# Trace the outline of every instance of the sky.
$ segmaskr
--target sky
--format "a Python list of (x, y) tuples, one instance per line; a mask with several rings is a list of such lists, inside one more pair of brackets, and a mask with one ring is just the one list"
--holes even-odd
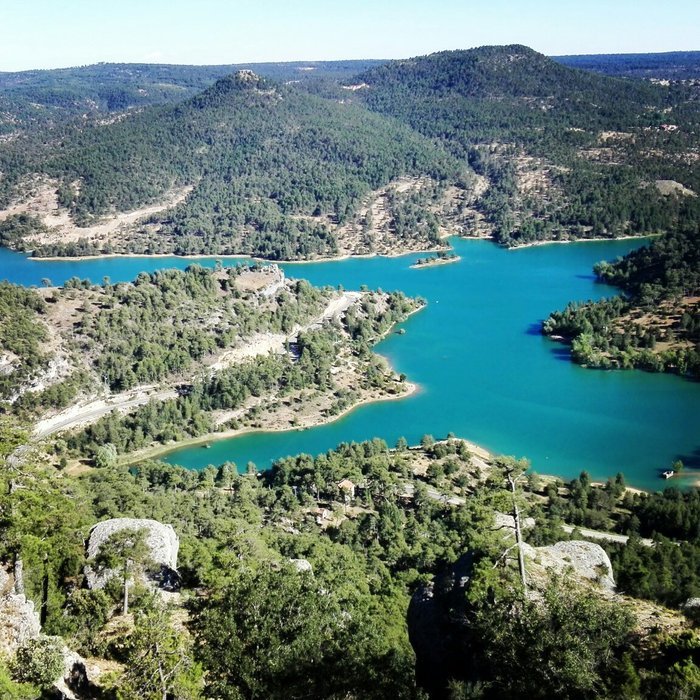
[(488, 44), (522, 43), (548, 55), (700, 50), (700, 0), (345, 0), (0, 0), (0, 71), (76, 66), (102, 62), (134, 62), (204, 64), (374, 58), (403, 58), (443, 50), (468, 48)]

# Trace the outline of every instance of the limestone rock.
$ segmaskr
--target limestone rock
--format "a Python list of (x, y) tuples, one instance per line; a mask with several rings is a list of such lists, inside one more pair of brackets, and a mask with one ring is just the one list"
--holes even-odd
[[(162, 568), (156, 578), (158, 584), (167, 589), (177, 587), (178, 580), (177, 569), (177, 557), (179, 546), (179, 539), (171, 525), (165, 525), (157, 521), (148, 519), (115, 518), (98, 523), (91, 529), (87, 548), (88, 560), (94, 559), (99, 552), (102, 545), (114, 534), (122, 530), (140, 530), (144, 528), (147, 532), (146, 543), (149, 549), (151, 559)], [(110, 570), (98, 573), (87, 565), (85, 572), (89, 588), (103, 588), (115, 572)]]
[(289, 559), (290, 563), (300, 572), (308, 572), (312, 573), (313, 571), (311, 563), (305, 559)]
[(12, 656), (20, 646), (29, 640), (38, 637), (41, 630), (39, 616), (34, 607), (34, 603), (21, 594), (10, 593), (0, 597), (0, 655)]
[(550, 546), (533, 547), (524, 544), (524, 552), (526, 559), (526, 568), (531, 577), (538, 578), (538, 574), (545, 574), (551, 572), (561, 574), (568, 574), (581, 581), (589, 581), (597, 583), (604, 592), (615, 593), (615, 584), (611, 562), (606, 552), (600, 545), (585, 541), (563, 541)]

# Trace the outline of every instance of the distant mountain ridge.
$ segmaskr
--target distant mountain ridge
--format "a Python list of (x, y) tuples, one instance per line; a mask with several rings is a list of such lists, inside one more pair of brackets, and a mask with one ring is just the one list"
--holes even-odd
[(103, 63), (81, 67), (13, 72), (0, 72), (0, 105), (4, 103), (16, 109), (29, 110), (31, 104), (39, 105), (51, 112), (72, 116), (88, 113), (100, 113), (142, 108), (154, 104), (166, 104), (182, 101), (193, 96), (219, 79), (240, 70), (251, 70), (260, 75), (280, 82), (293, 81), (305, 82), (322, 78), (340, 79), (357, 73), (381, 62), (375, 60), (321, 62), (258, 63), (200, 66), (157, 64), (137, 64)]
[(568, 66), (615, 76), (664, 80), (684, 80), (700, 78), (700, 51), (675, 51), (659, 53), (607, 54), (591, 55), (575, 55), (553, 56), (553, 60)]

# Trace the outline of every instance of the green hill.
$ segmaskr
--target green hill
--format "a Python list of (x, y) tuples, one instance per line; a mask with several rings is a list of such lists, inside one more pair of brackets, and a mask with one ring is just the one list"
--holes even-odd
[(195, 97), (175, 106), (152, 107), (130, 117), (107, 125), (93, 125), (75, 130), (14, 172), (18, 182), (23, 171), (38, 172), (60, 184), (60, 201), (79, 225), (87, 226), (110, 211), (127, 211), (156, 201), (172, 188), (194, 186), (189, 198), (165, 218), (151, 220), (159, 226), (157, 235), (145, 228), (129, 243), (128, 250), (187, 253), (250, 253), (272, 258), (289, 258), (336, 254), (338, 245), (332, 229), (353, 219), (364, 197), (402, 176), (426, 177), (439, 181), (465, 176), (468, 168), (447, 154), (443, 148), (403, 125), (370, 112), (360, 106), (324, 99), (294, 88), (270, 82), (247, 70), (221, 79)]
[(528, 48), (516, 45), (439, 53), (405, 61), (390, 62), (364, 72), (354, 82), (367, 86), (358, 92), (369, 109), (397, 118), (424, 134), (442, 141), (457, 157), (466, 158), (486, 180), (490, 188), (478, 203), (477, 212), (498, 241), (510, 245), (538, 240), (612, 236), (670, 229), (678, 220), (683, 198), (665, 195), (649, 184), (659, 180), (673, 180), (696, 192), (700, 189), (700, 176), (692, 154), (697, 152), (700, 109), (684, 86), (663, 87), (636, 80), (613, 78), (564, 66)]
[[(116, 111), (101, 119), (67, 120), (6, 137), (0, 148), (0, 206), (32, 198), (41, 187), (46, 201), (55, 196), (79, 227), (91, 227), (107, 215), (152, 206), (145, 220), (102, 235), (90, 229), (44, 235), (54, 220), (10, 220), (0, 233), (5, 241), (43, 255), (109, 252), (244, 253), (279, 259), (435, 248), (444, 234), (489, 235), (505, 246), (541, 241), (642, 234), (669, 231), (699, 216), (700, 170), (697, 166), (700, 108), (689, 87), (610, 77), (565, 66), (525, 47), (516, 45), (447, 52), (374, 65), (351, 79), (348, 71), (368, 64), (268, 65), (266, 70), (285, 82), (275, 82), (246, 70), (220, 78), (213, 86), (176, 103)], [(112, 67), (88, 77), (79, 72), (66, 74), (66, 89), (95, 89), (100, 84), (132, 90), (138, 85), (178, 85), (187, 93), (214, 76), (215, 68)], [(50, 76), (41, 89), (54, 90), (61, 81)], [(3, 95), (21, 90), (11, 80)], [(179, 206), (166, 212), (174, 192)], [(293, 77), (313, 73), (317, 79)]]

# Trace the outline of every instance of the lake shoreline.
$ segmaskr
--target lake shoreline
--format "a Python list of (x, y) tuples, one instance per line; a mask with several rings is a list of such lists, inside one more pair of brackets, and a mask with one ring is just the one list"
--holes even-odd
[(628, 235), (611, 238), (605, 238), (601, 237), (593, 238), (584, 238), (568, 240), (550, 240), (536, 241), (505, 248), (509, 251), (515, 251), (530, 248), (551, 245), (578, 243), (612, 243), (620, 241), (635, 240), (641, 240), (658, 237), (664, 234), (660, 233), (652, 234)]
[[(173, 445), (158, 445), (131, 453), (124, 458), (120, 463), (128, 466), (141, 461), (192, 447), (234, 438), (253, 433), (271, 433), (298, 432), (331, 424), (350, 414), (356, 409), (372, 404), (403, 399), (419, 393), (420, 389), (419, 384), (407, 381), (402, 383), (407, 390), (398, 395), (386, 394), (378, 397), (366, 396), (328, 420), (321, 419), (310, 420), (305, 424), (291, 428), (283, 427), (259, 428), (240, 428), (211, 433), (201, 436), (190, 438)], [(421, 304), (412, 309), (400, 323), (404, 323), (409, 318), (426, 308), (427, 304)], [(392, 333), (398, 324), (393, 325), (372, 344), (373, 348)], [(386, 357), (371, 350), (374, 354), (382, 358), (393, 372), (393, 367)]]
[(304, 424), (290, 428), (284, 427), (253, 428), (249, 427), (237, 428), (190, 438), (168, 445), (156, 445), (133, 452), (118, 461), (121, 466), (131, 466), (150, 459), (156, 459), (181, 450), (199, 446), (203, 446), (251, 434), (285, 433), (302, 432), (315, 427), (319, 427), (335, 423), (361, 407), (377, 403), (402, 400), (420, 392), (419, 384), (405, 382), (406, 390), (398, 395), (385, 395), (378, 397), (364, 397), (328, 420), (311, 420)]
[[(454, 237), (450, 241), (463, 261), (442, 272), (419, 274), (408, 268), (419, 257), (349, 261), (331, 265), (307, 263), (284, 268), (289, 276), (306, 277), (313, 285), (396, 289), (429, 300), (425, 318), (409, 329), (405, 343), (393, 338), (375, 350), (390, 357), (392, 366), (425, 389), (410, 401), (381, 404), (356, 412), (334, 427), (282, 435), (250, 436), (210, 450), (183, 450), (181, 463), (193, 467), (228, 458), (244, 464), (248, 459), (265, 465), (282, 453), (319, 453), (344, 441), (383, 437), (391, 444), (402, 434), (415, 444), (423, 433), (445, 436), (449, 431), (472, 438), (499, 453), (527, 455), (536, 470), (569, 479), (586, 469), (594, 479), (604, 480), (622, 469), (632, 485), (655, 491), (671, 485), (686, 486), (698, 478), (694, 475), (662, 484), (657, 470), (698, 449), (690, 424), (700, 408), (697, 386), (678, 383), (678, 377), (637, 372), (588, 372), (563, 359), (556, 346), (538, 332), (536, 338), (528, 333), (534, 322), (573, 299), (598, 299), (615, 291), (594, 281), (589, 271), (598, 259), (612, 259), (648, 241), (600, 240), (600, 245), (534, 247), (518, 257), (484, 239)], [(35, 265), (8, 250), (0, 265), (9, 281), (27, 286), (39, 286), (42, 278), (53, 278), (56, 285), (73, 276), (100, 281), (105, 274), (118, 281), (133, 279), (140, 270), (187, 266), (191, 262), (174, 258), (157, 260), (120, 258), (63, 265), (52, 263)], [(214, 259), (199, 262), (211, 268)], [(259, 425), (254, 418), (245, 425)]]
[[(19, 251), (7, 248), (13, 252), (25, 255), (27, 260), (38, 262), (77, 262), (94, 260), (119, 259), (151, 259), (174, 258), (185, 260), (248, 260), (258, 263), (284, 265), (310, 264), (340, 262), (355, 259), (367, 259), (380, 258), (391, 259), (426, 253), (434, 253), (443, 252), (450, 249), (441, 247), (437, 248), (414, 250), (406, 250), (389, 254), (377, 253), (355, 254), (349, 253), (331, 257), (324, 257), (296, 260), (279, 260), (244, 254), (193, 254), (181, 255), (174, 253), (159, 253), (155, 254), (139, 253), (117, 253), (76, 256), (33, 256), (24, 251)], [(475, 238), (472, 240), (485, 240)]]
[[(353, 259), (391, 259), (421, 254), (444, 252), (452, 248), (436, 247), (435, 248), (414, 250), (403, 250), (393, 253), (367, 253), (359, 254), (345, 253), (341, 255), (298, 260), (277, 260), (246, 254), (191, 254), (181, 255), (174, 253), (116, 253), (75, 256), (32, 256), (30, 251), (20, 251), (10, 248), (6, 248), (13, 252), (25, 255), (27, 260), (39, 262), (76, 262), (109, 259), (147, 259), (174, 258), (186, 260), (250, 260), (257, 263), (287, 265), (296, 265), (340, 262)], [(558, 244), (583, 243), (609, 243), (619, 241), (644, 239), (658, 237), (664, 234), (629, 235), (612, 238), (597, 237), (566, 240), (544, 240), (521, 244), (510, 247), (499, 246), (510, 252), (534, 247)], [(496, 245), (500, 245), (490, 236), (454, 236), (462, 241), (488, 241)]]

